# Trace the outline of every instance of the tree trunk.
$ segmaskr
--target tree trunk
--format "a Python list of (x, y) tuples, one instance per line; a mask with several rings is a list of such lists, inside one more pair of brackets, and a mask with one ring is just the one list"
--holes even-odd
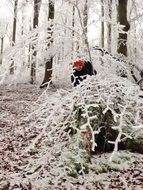
[(85, 36), (83, 37), (85, 38), (84, 41), (85, 39), (84, 44), (88, 45), (86, 44), (88, 44), (87, 32), (88, 18), (88, 0), (85, 0), (84, 8), (83, 15), (83, 22), (84, 32)]
[(74, 48), (75, 45), (75, 41), (74, 43), (75, 37), (74, 27), (75, 25), (75, 7), (73, 4), (72, 17), (72, 52), (71, 59), (75, 58), (74, 57), (74, 53), (75, 47)]
[[(101, 37), (100, 42), (102, 48), (104, 48), (104, 19), (103, 21), (104, 17), (104, 0), (101, 0), (101, 35), (100, 33)], [(104, 63), (102, 57), (100, 58), (101, 62), (101, 65), (105, 64)], [(104, 55), (102, 51), (101, 55), (103, 56)]]
[(111, 37), (112, 27), (111, 28), (112, 24), (111, 26), (112, 20), (112, 0), (109, 0), (108, 3), (108, 16), (109, 22), (107, 22), (107, 40), (108, 52), (112, 53), (111, 52), (111, 39), (112, 41)]
[[(31, 66), (32, 61), (31, 63), (32, 60), (32, 55), (31, 54), (32, 46), (31, 41), (28, 46), (28, 68), (32, 67)], [(30, 22), (29, 28), (29, 32), (32, 31), (32, 23)]]
[(87, 31), (88, 25), (88, 14), (89, 10), (88, 5), (88, 0), (85, 0), (84, 8), (83, 13), (83, 31), (84, 45), (85, 46), (87, 50), (86, 53), (90, 54), (89, 55), (89, 59), (92, 63), (92, 59), (90, 50), (88, 40), (87, 34), (88, 30)]
[[(50, 24), (47, 30), (48, 30), (48, 35), (50, 35), (46, 38), (48, 39), (47, 50), (50, 48), (53, 43), (53, 28), (54, 12), (54, 2), (51, 0), (49, 0), (49, 9), (48, 20), (50, 23)], [(52, 79), (52, 72), (53, 58), (53, 54), (52, 56), (50, 52), (49, 56), (46, 61), (45, 66), (45, 72), (44, 79), (41, 85), (40, 84), (40, 88), (42, 88), (48, 85), (49, 82), (51, 84), (52, 82), (51, 77)]]
[(2, 64), (3, 56), (3, 47), (4, 41), (4, 37), (2, 37), (1, 40), (1, 44), (0, 57), (0, 66)]
[[(12, 41), (12, 46), (14, 46), (16, 39), (16, 34), (17, 20), (17, 14), (18, 0), (15, 0), (14, 9), (14, 14), (13, 27)], [(10, 66), (10, 74), (14, 74), (14, 62), (12, 59), (12, 62)]]
[(127, 56), (127, 33), (130, 28), (130, 25), (127, 19), (127, 2), (129, 1), (125, 0), (119, 0), (118, 11), (118, 20), (119, 24), (123, 26), (122, 32), (119, 32), (118, 45), (118, 53), (120, 53), (124, 55), (125, 56)]
[[(30, 83), (33, 84), (34, 84), (34, 83), (36, 80), (36, 61), (37, 51), (34, 46), (32, 46), (33, 52), (32, 56), (31, 69), (31, 79)], [(42, 0), (34, 0), (34, 13), (33, 24), (33, 28), (36, 28), (38, 26), (39, 16), (41, 1)]]
[(101, 0), (101, 47), (104, 48), (104, 19), (103, 21), (104, 17), (104, 0)]

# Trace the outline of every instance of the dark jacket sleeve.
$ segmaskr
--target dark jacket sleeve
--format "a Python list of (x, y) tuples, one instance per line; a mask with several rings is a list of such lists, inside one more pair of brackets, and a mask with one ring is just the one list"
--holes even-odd
[(88, 75), (96, 75), (97, 73), (97, 72), (93, 67), (92, 63), (90, 61), (86, 61), (85, 64), (86, 71)]
[(72, 73), (71, 77), (71, 81), (73, 84), (74, 80), (74, 75)]
[(96, 75), (97, 73), (97, 72), (94, 68), (93, 74)]

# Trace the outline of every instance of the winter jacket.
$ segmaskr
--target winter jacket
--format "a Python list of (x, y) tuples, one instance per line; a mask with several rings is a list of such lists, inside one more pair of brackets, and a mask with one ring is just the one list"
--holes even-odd
[(73, 69), (73, 72), (71, 76), (71, 81), (74, 87), (75, 86), (76, 86), (80, 84), (80, 82), (84, 80), (85, 78), (86, 80), (87, 75), (96, 75), (97, 73), (97, 72), (93, 67), (91, 63), (92, 62), (86, 61), (85, 60), (85, 64), (83, 68), (81, 69), (83, 70), (78, 71), (75, 69)]

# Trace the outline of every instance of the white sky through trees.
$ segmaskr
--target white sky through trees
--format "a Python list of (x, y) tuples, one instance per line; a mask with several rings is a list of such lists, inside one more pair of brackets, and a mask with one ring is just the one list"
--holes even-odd
[[(96, 12), (93, 12), (93, 8), (91, 9), (90, 7), (89, 11), (89, 15), (88, 30), (88, 38), (91, 43), (93, 40), (97, 40), (98, 36), (99, 38), (100, 32), (99, 26), (100, 24), (98, 12), (100, 9), (100, 4), (97, 4), (97, 7), (95, 8)], [(13, 9), (13, 0), (1, 0), (0, 3), (0, 23), (4, 24), (5, 23), (9, 23), (7, 24), (12, 25)], [(18, 24), (16, 25), (20, 25), (21, 21), (21, 10), (23, 5), (22, 4), (22, 0), (19, 0), (18, 2), (19, 6), (18, 11), (18, 15), (20, 15), (20, 17), (18, 17)], [(43, 1), (40, 14), (42, 16), (45, 16), (45, 14), (43, 15), (43, 13), (47, 11), (47, 4), (44, 3), (46, 3), (45, 0), (43, 0)], [(32, 6), (24, 10), (27, 11), (23, 14), (26, 16), (27, 14), (27, 17), (31, 15), (32, 17), (32, 13), (33, 9)], [(58, 5), (61, 10), (61, 2), (59, 1), (60, 3), (57, 4), (57, 8), (56, 10), (58, 13)], [(44, 24), (45, 19), (41, 17), (40, 20), (42, 21), (39, 23)]]

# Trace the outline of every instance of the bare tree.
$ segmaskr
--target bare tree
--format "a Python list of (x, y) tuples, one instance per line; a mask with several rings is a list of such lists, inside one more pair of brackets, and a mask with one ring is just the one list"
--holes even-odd
[(75, 25), (75, 7), (73, 4), (72, 9), (72, 54), (71, 59), (73, 59), (74, 51), (75, 47), (74, 49), (74, 45), (75, 43), (74, 44), (75, 37), (75, 33), (74, 29)]
[(1, 45), (0, 56), (0, 66), (2, 64), (3, 54), (3, 47), (4, 41), (4, 37), (2, 37), (4, 36), (0, 37), (1, 41)]
[[(52, 46), (53, 42), (53, 28), (54, 12), (54, 2), (51, 0), (49, 0), (49, 10), (48, 17), (49, 25), (47, 31), (48, 35), (47, 40), (48, 42), (47, 47), (47, 51), (49, 51), (49, 48)], [(52, 80), (51, 82), (52, 74), (53, 58), (53, 56), (50, 52), (47, 59), (46, 58), (45, 68), (45, 72), (44, 79), (41, 85), (40, 84), (40, 88), (42, 88), (48, 85), (48, 83), (51, 84)]]
[[(128, 35), (127, 33), (130, 28), (130, 25), (127, 19), (127, 6), (128, 0), (119, 0), (118, 9), (118, 21), (119, 23), (122, 28), (120, 29), (119, 27), (119, 30), (118, 45), (117, 52), (125, 56), (127, 56), (127, 35)], [(127, 73), (125, 69), (123, 68), (118, 69), (117, 67), (117, 73), (122, 77), (127, 77)], [(134, 75), (132, 72), (132, 76)]]
[[(16, 39), (16, 35), (17, 21), (17, 12), (18, 4), (18, 0), (14, 0), (14, 14), (13, 25), (12, 40), (12, 46), (14, 46)], [(14, 62), (12, 59), (12, 62), (10, 66), (10, 74), (14, 74)]]
[[(31, 84), (35, 84), (34, 83), (36, 79), (36, 60), (37, 52), (36, 47), (32, 46), (33, 54), (32, 54), (31, 69)], [(34, 11), (33, 24), (33, 28), (36, 28), (38, 26), (39, 16), (41, 1), (42, 0), (34, 0)]]
[(127, 33), (130, 28), (130, 25), (127, 19), (127, 6), (128, 0), (119, 0), (118, 11), (118, 21), (123, 28), (122, 27), (122, 31), (119, 31), (118, 46), (118, 53), (120, 53), (126, 56), (127, 56)]
[(84, 44), (88, 44), (87, 32), (88, 24), (88, 0), (85, 0), (84, 4), (83, 17), (83, 24), (85, 36), (85, 40), (84, 38), (85, 41)]
[(88, 9), (89, 11), (88, 6), (88, 0), (85, 0), (84, 6), (83, 15), (82, 15), (80, 10), (78, 6), (78, 3), (76, 2), (75, 6), (77, 10), (78, 15), (80, 24), (82, 29), (83, 37), (84, 44), (87, 50), (87, 52), (89, 56), (89, 59), (92, 63), (92, 59), (90, 50), (87, 36), (87, 31), (88, 17)]
[(111, 28), (112, 24), (111, 26), (112, 16), (112, 0), (108, 0), (108, 5), (107, 3), (108, 11), (107, 9), (108, 13), (108, 17), (107, 28), (107, 44), (108, 50), (111, 54), (111, 38), (112, 26)]
[(0, 52), (0, 66), (2, 64), (3, 60), (3, 54), (4, 42), (4, 38), (5, 38), (8, 25), (7, 23), (2, 24), (1, 22), (0, 25), (0, 29), (1, 27), (0, 36), (1, 43)]
[(101, 47), (104, 48), (104, 0), (101, 0)]

